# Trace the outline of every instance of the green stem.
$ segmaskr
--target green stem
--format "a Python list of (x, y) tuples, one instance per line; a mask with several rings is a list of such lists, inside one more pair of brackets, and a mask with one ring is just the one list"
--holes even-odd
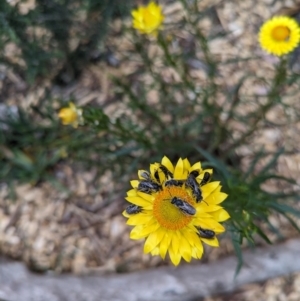
[(241, 145), (245, 143), (246, 139), (252, 135), (257, 129), (258, 124), (267, 113), (276, 103), (277, 99), (281, 93), (282, 86), (285, 82), (286, 78), (286, 66), (287, 62), (285, 58), (280, 61), (280, 62), (276, 69), (275, 77), (274, 77), (270, 91), (268, 94), (268, 100), (266, 104), (260, 107), (259, 111), (255, 114), (255, 118), (251, 126), (251, 128), (232, 144), (229, 147), (223, 154), (223, 158), (226, 158), (232, 150)]

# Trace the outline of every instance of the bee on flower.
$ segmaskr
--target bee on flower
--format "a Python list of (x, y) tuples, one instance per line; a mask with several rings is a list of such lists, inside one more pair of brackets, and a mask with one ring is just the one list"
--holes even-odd
[(126, 199), (130, 204), (123, 213), (127, 220), (128, 225), (134, 226), (130, 234), (130, 239), (145, 239), (144, 252), (154, 255), (159, 255), (164, 259), (168, 251), (171, 260), (174, 265), (178, 265), (182, 258), (188, 262), (193, 258), (200, 259), (203, 254), (203, 242), (214, 247), (219, 247), (217, 236), (226, 230), (220, 223), (226, 220), (230, 217), (226, 210), (219, 205), (226, 199), (227, 195), (221, 191), (220, 181), (211, 181), (212, 169), (202, 169), (200, 161), (192, 165), (187, 159), (179, 159), (175, 166), (171, 162), (165, 155), (160, 163), (150, 164), (150, 171), (139, 170), (138, 174), (139, 180), (131, 181), (132, 189), (128, 191)]
[(74, 105), (74, 103), (70, 102), (68, 107), (61, 108), (59, 111), (58, 116), (60, 118), (63, 125), (71, 125), (75, 128), (79, 127), (78, 126), (78, 125), (83, 124), (82, 109), (79, 108)]
[(141, 6), (137, 8), (138, 9), (132, 11), (133, 23), (133, 27), (137, 30), (142, 34), (149, 34), (156, 35), (158, 30), (161, 26), (161, 25), (164, 20), (164, 15), (163, 15), (161, 6), (152, 1), (146, 6)]
[(298, 23), (292, 18), (285, 16), (276, 16), (269, 20), (264, 23), (260, 29), (259, 36), (259, 41), (262, 48), (266, 51), (277, 56), (281, 56), (288, 53), (292, 51), (299, 45), (300, 39), (300, 29)]

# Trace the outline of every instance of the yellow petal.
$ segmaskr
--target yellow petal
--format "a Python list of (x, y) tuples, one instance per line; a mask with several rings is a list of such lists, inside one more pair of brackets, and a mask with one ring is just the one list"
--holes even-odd
[(127, 192), (127, 196), (137, 196), (137, 190), (136, 189), (132, 189), (128, 191)]
[(150, 203), (152, 203), (155, 198), (153, 195), (147, 194), (143, 192), (137, 191), (137, 195)]
[(139, 184), (139, 181), (137, 180), (134, 180), (130, 181), (130, 183), (133, 188), (137, 188)]
[(146, 240), (144, 246), (144, 253), (146, 253), (146, 254), (150, 252), (155, 248), (158, 246), (162, 239), (165, 233), (165, 232), (162, 228), (158, 228), (157, 231), (150, 233), (150, 234)]
[(140, 14), (139, 9), (135, 10), (134, 9), (131, 13), (132, 17), (135, 18), (139, 18)]
[(177, 179), (184, 179), (184, 169), (183, 160), (180, 158), (177, 163), (175, 169), (174, 174), (174, 178)]
[(183, 159), (183, 170), (182, 179), (186, 179), (188, 176), (188, 171), (190, 167), (190, 164), (187, 158)]
[(151, 1), (148, 5), (147, 7), (149, 11), (153, 12), (154, 13), (158, 12), (159, 10), (160, 12), (160, 6), (158, 6), (155, 2)]
[(159, 168), (158, 169), (159, 183), (164, 183), (166, 180), (166, 176), (164, 172)]
[(176, 267), (180, 262), (181, 260), (181, 254), (179, 252), (175, 252), (173, 248), (173, 246), (171, 243), (171, 248), (169, 248), (169, 255), (172, 262)]
[(165, 228), (164, 230), (161, 226), (157, 231), (157, 238), (160, 244), (163, 239), (166, 233)]
[(231, 217), (230, 216), (226, 210), (222, 208), (218, 210), (210, 213), (215, 220), (219, 222), (222, 222), (227, 220)]
[(220, 186), (220, 182), (218, 181), (213, 181), (215, 182), (211, 182), (201, 187), (202, 195), (204, 200), (206, 200), (207, 197), (215, 190)]
[(139, 239), (143, 238), (147, 236), (147, 234), (145, 235), (141, 235), (141, 231), (146, 228), (143, 226), (145, 225), (139, 225), (135, 227), (131, 230), (130, 235), (130, 239), (136, 240)]
[(189, 242), (187, 240), (183, 234), (181, 234), (180, 241), (180, 253), (183, 258), (188, 262), (192, 261), (191, 260), (191, 246)]
[(133, 239), (139, 239), (143, 238), (147, 236), (151, 233), (157, 230), (160, 226), (156, 221), (154, 223), (146, 225), (139, 225), (133, 228), (130, 233), (130, 238)]
[(201, 164), (202, 163), (198, 162), (194, 164), (190, 167), (189, 172), (189, 173), (195, 170), (197, 170), (201, 171)]
[(160, 166), (159, 163), (153, 163), (155, 164), (150, 164), (150, 170), (151, 176), (153, 179), (157, 179), (155, 177), (155, 174), (159, 167)]
[(147, 206), (151, 205), (150, 204), (148, 201), (138, 196), (129, 196), (125, 198), (127, 201), (134, 204), (142, 207)]
[(210, 204), (205, 200), (204, 202), (203, 200), (197, 208), (197, 211), (201, 212), (199, 213), (206, 212), (213, 212), (219, 210), (221, 207), (217, 205), (211, 204)]
[(129, 219), (127, 220), (126, 224), (135, 226), (136, 225), (140, 225), (149, 223), (153, 218), (153, 216), (149, 214), (138, 213), (138, 214), (133, 215), (129, 215)]
[(171, 162), (168, 157), (164, 156), (162, 159), (161, 164), (164, 165), (172, 174), (174, 171), (174, 167), (172, 163)]
[(187, 240), (190, 244), (191, 246), (195, 246), (197, 240), (198, 242), (199, 238), (195, 231), (196, 231), (195, 227), (193, 226), (190, 228), (193, 230), (185, 229), (186, 230), (182, 231), (182, 234)]
[(196, 242), (194, 242), (196, 250), (194, 251), (197, 255), (196, 259), (197, 258), (200, 259), (202, 257), (203, 253), (203, 245), (199, 237), (197, 235), (197, 240), (194, 241)]
[(219, 247), (219, 242), (217, 238), (215, 237), (211, 239), (202, 238), (201, 236), (201, 241), (205, 242), (206, 244), (211, 246), (214, 247)]
[(150, 253), (160, 242), (158, 234), (157, 236), (157, 231), (150, 233), (145, 242), (144, 247), (144, 252), (145, 254)]
[(133, 27), (136, 29), (140, 30), (143, 26), (143, 22), (142, 21), (144, 20), (138, 19), (137, 18), (133, 20)]
[(65, 125), (73, 125), (76, 129), (79, 123), (79, 120), (82, 114), (82, 110), (76, 107), (73, 103), (69, 103), (69, 107), (61, 108), (58, 114), (58, 116), (61, 120), (61, 122)]
[(206, 229), (212, 230), (217, 233), (221, 233), (225, 231), (225, 228), (219, 223), (213, 219), (197, 219), (196, 221), (195, 219), (195, 224), (197, 223), (201, 228)]
[(205, 202), (209, 204), (214, 204), (216, 205), (221, 203), (226, 199), (228, 195), (227, 194), (216, 190), (217, 191), (215, 191), (206, 198), (205, 197)]
[(153, 204), (149, 204), (148, 206), (145, 206), (142, 208), (144, 212), (145, 209), (145, 211), (149, 211), (153, 212)]
[(171, 242), (171, 246), (173, 249), (174, 253), (178, 253), (179, 252), (180, 242), (179, 235), (176, 230), (173, 235), (172, 241)]
[(212, 215), (209, 213), (203, 212), (199, 209), (197, 209), (197, 213), (195, 217), (200, 218), (198, 219), (208, 218), (212, 218)]
[(166, 255), (166, 254), (169, 247), (172, 239), (172, 235), (170, 231), (165, 231), (165, 234), (160, 244), (160, 255), (164, 260)]
[(202, 258), (203, 252), (203, 247), (202, 250), (199, 249), (195, 247), (193, 247), (192, 250), (191, 254), (193, 258), (200, 259)]
[(122, 213), (123, 216), (129, 218), (131, 215), (126, 212), (126, 211), (125, 209)]
[(152, 257), (153, 256), (155, 256), (159, 255), (159, 247), (155, 247), (151, 252)]
[(184, 168), (187, 172), (188, 173), (190, 169), (191, 166), (189, 160), (186, 158), (183, 160)]

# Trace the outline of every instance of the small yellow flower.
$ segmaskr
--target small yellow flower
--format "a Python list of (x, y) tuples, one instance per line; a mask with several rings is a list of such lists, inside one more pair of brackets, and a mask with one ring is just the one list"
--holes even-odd
[(80, 123), (81, 125), (83, 121), (82, 116), (82, 109), (78, 108), (71, 102), (69, 103), (69, 107), (61, 108), (58, 114), (58, 116), (61, 120), (63, 125), (71, 125), (75, 128), (77, 128)]
[(293, 19), (289, 17), (285, 16), (276, 16), (269, 20), (264, 23), (261, 28), (259, 34), (259, 41), (263, 49), (268, 52), (277, 56), (281, 56), (290, 52), (298, 46), (300, 39), (300, 29), (297, 22)]
[(134, 227), (129, 235), (131, 239), (145, 239), (144, 252), (154, 255), (159, 255), (164, 259), (168, 251), (171, 260), (174, 265), (178, 265), (183, 257), (188, 263), (193, 258), (200, 259), (203, 254), (203, 242), (214, 247), (220, 246), (216, 235), (223, 233), (226, 229), (219, 223), (229, 219), (229, 213), (219, 205), (226, 199), (227, 195), (221, 191), (220, 181), (211, 181), (212, 169), (202, 169), (200, 161), (192, 165), (187, 159), (179, 159), (175, 167), (165, 155), (160, 163), (150, 164), (150, 171), (142, 170), (138, 171), (139, 180), (131, 180), (132, 189), (127, 192), (126, 200), (131, 203), (122, 214), (128, 218), (127, 224)]
[(150, 2), (147, 6), (141, 6), (137, 8), (138, 9), (132, 11), (133, 23), (133, 27), (143, 34), (156, 34), (164, 19), (164, 15), (162, 13), (162, 8), (154, 2)]

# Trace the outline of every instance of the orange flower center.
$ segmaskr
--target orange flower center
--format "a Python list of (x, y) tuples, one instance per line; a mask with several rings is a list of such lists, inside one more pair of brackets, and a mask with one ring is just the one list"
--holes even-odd
[(277, 41), (285, 41), (289, 39), (290, 35), (290, 31), (288, 27), (284, 26), (278, 26), (273, 29), (271, 34), (273, 39)]
[(192, 206), (194, 206), (195, 202), (191, 196), (185, 190), (180, 187), (171, 186), (158, 193), (153, 203), (153, 214), (156, 219), (161, 226), (167, 229), (172, 230), (178, 230), (183, 228), (189, 224), (193, 217), (184, 213), (175, 205), (171, 203), (172, 199), (176, 197), (186, 202)]

